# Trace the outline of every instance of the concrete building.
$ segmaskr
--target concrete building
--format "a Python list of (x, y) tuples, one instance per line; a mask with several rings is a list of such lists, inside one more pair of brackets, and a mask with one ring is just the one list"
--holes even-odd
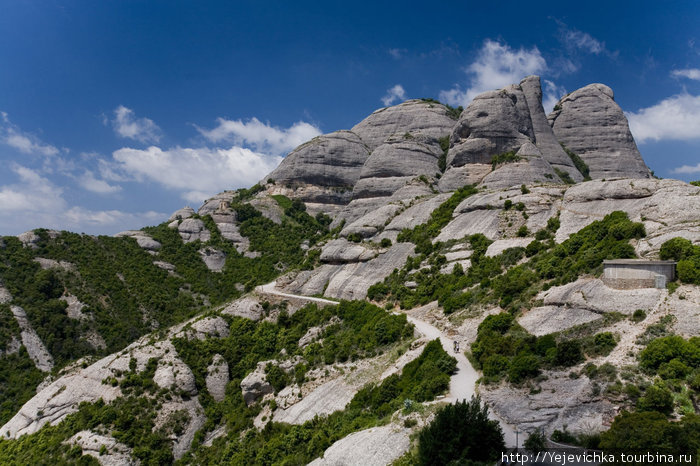
[(667, 283), (675, 278), (676, 261), (657, 261), (633, 259), (620, 259), (616, 260), (606, 260), (603, 262), (604, 268), (603, 281), (608, 287), (618, 289), (657, 288), (665, 288)]

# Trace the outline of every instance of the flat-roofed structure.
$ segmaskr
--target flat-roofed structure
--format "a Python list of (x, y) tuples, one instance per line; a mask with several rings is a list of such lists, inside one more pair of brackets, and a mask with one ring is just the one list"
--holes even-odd
[(667, 283), (675, 279), (675, 261), (660, 261), (633, 259), (620, 259), (616, 260), (606, 260), (603, 262), (604, 268), (603, 281), (608, 287), (618, 289), (659, 288), (665, 288)]

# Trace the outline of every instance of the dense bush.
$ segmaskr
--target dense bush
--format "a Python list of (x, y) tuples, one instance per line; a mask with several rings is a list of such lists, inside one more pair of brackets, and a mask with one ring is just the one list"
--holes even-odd
[(609, 430), (601, 435), (600, 447), (607, 453), (626, 453), (655, 452), (667, 454), (692, 453), (696, 454), (700, 448), (700, 416), (694, 415), (687, 415), (679, 422), (669, 422), (663, 414), (656, 412), (628, 412), (624, 411), (615, 418)]
[(418, 464), (425, 465), (470, 464), (491, 464), (499, 458), (501, 452), (505, 450), (505, 445), (502, 431), (497, 421), (489, 419), (487, 406), (482, 404), (480, 398), (473, 396), (470, 401), (463, 400), (446, 406), (436, 413), (435, 419), (420, 432), (418, 442)]

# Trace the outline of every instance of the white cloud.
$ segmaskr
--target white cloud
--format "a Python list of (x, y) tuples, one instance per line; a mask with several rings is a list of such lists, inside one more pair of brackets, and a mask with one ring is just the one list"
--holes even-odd
[(121, 186), (116, 185), (111, 185), (102, 179), (97, 179), (92, 171), (86, 170), (82, 175), (77, 177), (77, 180), (81, 187), (89, 191), (100, 194), (111, 194), (122, 190)]
[(688, 165), (684, 165), (671, 170), (671, 173), (676, 174), (693, 174), (700, 173), (700, 162), (699, 164), (692, 166)]
[(223, 118), (217, 118), (218, 126), (210, 130), (195, 127), (209, 141), (214, 143), (227, 142), (232, 142), (237, 145), (247, 145), (252, 147), (258, 152), (276, 155), (283, 155), (299, 145), (321, 134), (320, 129), (314, 125), (301, 121), (294, 124), (286, 130), (266, 124), (254, 117), (246, 122), (240, 120), (227, 120)]
[(136, 118), (134, 112), (130, 109), (121, 105), (114, 110), (114, 118), (111, 122), (114, 130), (120, 137), (127, 138), (144, 143), (155, 143), (159, 141), (161, 137), (161, 129), (151, 119), (145, 118)]
[(13, 164), (10, 168), (17, 178), (16, 183), (0, 186), (0, 234), (18, 234), (25, 231), (41, 227), (61, 230), (80, 231), (96, 234), (104, 234), (106, 229), (119, 230), (131, 228), (139, 228), (148, 223), (152, 224), (160, 222), (167, 218), (167, 214), (151, 211), (130, 213), (117, 210), (91, 210), (76, 206), (70, 207), (64, 198), (64, 189), (34, 170), (18, 164)]
[(0, 112), (0, 142), (8, 145), (26, 154), (42, 155), (47, 157), (56, 155), (60, 151), (55, 147), (43, 142), (38, 138), (30, 134), (24, 132), (9, 120), (8, 114), (4, 112)]
[(52, 183), (46, 178), (40, 176), (38, 172), (18, 164), (13, 164), (10, 168), (19, 177), (18, 183), (0, 187), (0, 217), (6, 217), (10, 214), (19, 213), (23, 216), (48, 210), (59, 211), (65, 208), (66, 204), (62, 197), (63, 190)]
[(400, 102), (406, 99), (406, 94), (404, 88), (399, 84), (397, 84), (392, 87), (388, 89), (386, 94), (381, 100), (384, 106), (388, 106), (392, 105), (396, 101)]
[(390, 48), (388, 51), (389, 55), (391, 55), (394, 59), (398, 60), (402, 58), (407, 52), (407, 50), (402, 48)]
[(200, 202), (212, 195), (223, 190), (250, 185), (274, 169), (283, 160), (280, 156), (257, 153), (249, 149), (235, 146), (228, 149), (219, 149), (201, 148), (195, 149), (178, 147), (167, 150), (152, 146), (144, 150), (125, 148), (113, 152), (114, 166), (111, 168), (130, 175), (139, 181), (147, 179), (154, 181), (169, 189), (180, 191), (183, 198), (189, 202)]
[(700, 138), (700, 96), (695, 96), (683, 93), (665, 99), (653, 106), (634, 112), (630, 112), (626, 114), (629, 121), (631, 131), (637, 143), (643, 143), (650, 140), (696, 140)]
[(598, 55), (606, 50), (605, 43), (597, 40), (587, 33), (574, 29), (569, 29), (563, 28), (563, 40), (568, 47), (579, 49), (592, 54)]
[(546, 61), (537, 48), (526, 49), (522, 47), (516, 50), (507, 45), (487, 39), (480, 50), (475, 61), (465, 68), (465, 72), (469, 75), (469, 87), (463, 90), (461, 86), (456, 86), (452, 89), (440, 91), (440, 100), (454, 106), (462, 105), (466, 107), (476, 95), (488, 90), (497, 89), (518, 82), (527, 75), (539, 74), (547, 70)]
[(550, 113), (553, 109), (556, 104), (562, 96), (566, 94), (566, 89), (562, 86), (558, 86), (552, 81), (545, 79), (543, 88), (543, 100), (542, 102), (543, 108), (546, 114)]
[(670, 74), (674, 77), (681, 77), (693, 80), (700, 80), (700, 69), (695, 68), (693, 69), (687, 69), (673, 70)]

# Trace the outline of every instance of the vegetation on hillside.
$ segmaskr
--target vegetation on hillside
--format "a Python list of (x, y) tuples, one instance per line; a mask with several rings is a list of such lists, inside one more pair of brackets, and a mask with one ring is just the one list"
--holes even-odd
[[(238, 217), (241, 234), (249, 238), (252, 250), (259, 253), (259, 257), (247, 257), (238, 253), (232, 243), (224, 239), (210, 216), (201, 217), (212, 236), (206, 244), (199, 241), (184, 243), (177, 231), (166, 224), (143, 229), (162, 245), (155, 257), (140, 247), (134, 239), (125, 237), (92, 236), (63, 232), (54, 237), (45, 230), (35, 230), (39, 238), (36, 249), (26, 247), (15, 237), (3, 237), (4, 248), (0, 248), (0, 283), (13, 295), (11, 304), (24, 308), (31, 324), (53, 357), (56, 371), (83, 356), (100, 356), (118, 351), (144, 334), (182, 322), (207, 308), (239, 296), (241, 284), (247, 290), (273, 279), (283, 271), (294, 268), (311, 268), (316, 262), (318, 254), (306, 253), (300, 246), (305, 240), (311, 245), (328, 233), (329, 217), (322, 215), (313, 218), (307, 214), (303, 202), (277, 198), (284, 212), (281, 225), (271, 221), (246, 202), (260, 190), (253, 188), (239, 191), (232, 206)], [(0, 387), (9, 386), (0, 391), (0, 424), (6, 422), (32, 395), (42, 376), (23, 351), (15, 355), (0, 355)], [(6, 305), (0, 307), (0, 352), (14, 338), (19, 339), (19, 330)], [(198, 251), (205, 245), (223, 251), (227, 256), (225, 269), (219, 273), (207, 269)], [(70, 318), (67, 313), (66, 295), (73, 295), (86, 306), (82, 308), (83, 319)], [(66, 262), (73, 265), (43, 270), (34, 258), (43, 258)], [(169, 273), (154, 264), (154, 259), (175, 265), (175, 273)], [(100, 337), (105, 346), (95, 343)]]

